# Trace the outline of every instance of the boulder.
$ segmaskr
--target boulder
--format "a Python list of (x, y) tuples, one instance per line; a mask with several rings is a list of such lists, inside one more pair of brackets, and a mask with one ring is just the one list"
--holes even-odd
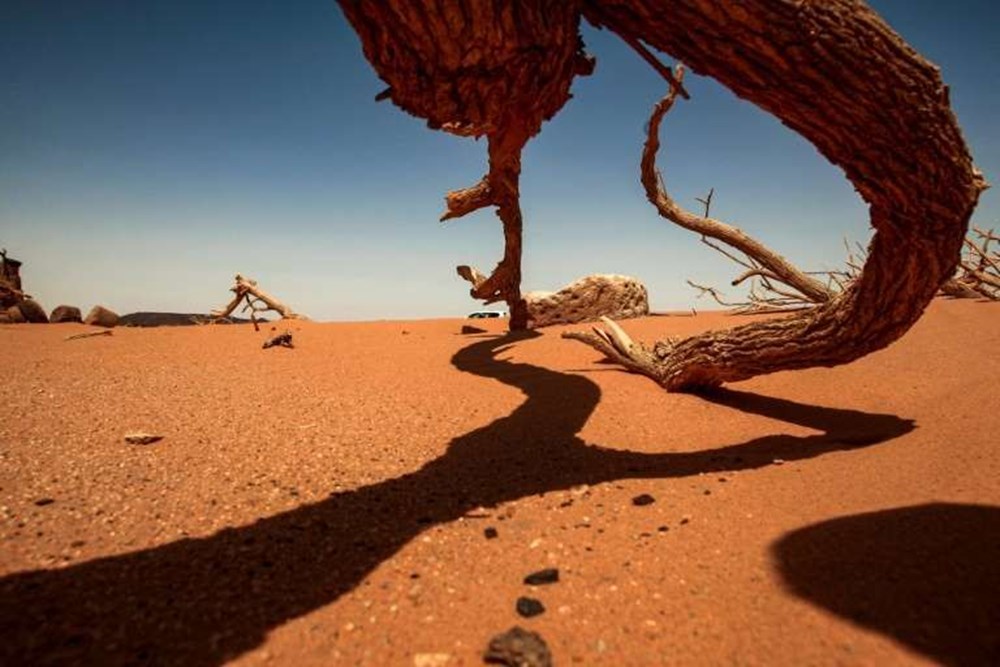
[(7, 318), (10, 323), (23, 323), (26, 321), (24, 316), (18, 306), (15, 305), (8, 308), (4, 312)]
[(110, 328), (117, 326), (119, 319), (118, 314), (100, 305), (95, 305), (89, 312), (84, 321), (86, 324), (100, 326)]
[(82, 322), (82, 317), (80, 309), (74, 306), (60, 305), (53, 310), (49, 317), (49, 322), (54, 323), (73, 322), (78, 323)]
[(32, 299), (24, 299), (17, 304), (16, 308), (19, 309), (25, 320), (30, 323), (48, 323), (48, 317), (42, 306)]
[(597, 320), (604, 316), (617, 320), (644, 316), (649, 313), (648, 294), (645, 286), (635, 278), (611, 274), (597, 274), (582, 278), (556, 292), (531, 292), (524, 296), (528, 314), (528, 326), (534, 328), (558, 324), (567, 324)]

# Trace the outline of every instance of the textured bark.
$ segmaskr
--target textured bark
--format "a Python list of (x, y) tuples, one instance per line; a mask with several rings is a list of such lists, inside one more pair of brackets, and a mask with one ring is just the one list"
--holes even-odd
[(655, 106), (647, 126), (647, 137), (641, 159), (641, 179), (647, 198), (661, 216), (686, 229), (720, 241), (752, 258), (761, 268), (750, 270), (732, 282), (734, 286), (756, 273), (770, 279), (783, 283), (797, 291), (804, 297), (803, 301), (811, 303), (824, 303), (834, 296), (834, 292), (819, 281), (801, 271), (783, 257), (736, 227), (706, 216), (699, 216), (683, 208), (672, 199), (662, 185), (656, 166), (656, 156), (660, 147), (659, 128), (663, 118), (673, 105), (683, 80), (683, 69), (679, 67), (676, 78), (678, 82), (662, 100)]
[(444, 221), (487, 206), (495, 206), (504, 230), (505, 254), (489, 278), (472, 290), (472, 296), (488, 303), (505, 300), (511, 313), (511, 329), (526, 329), (525, 308), (520, 294), (522, 217), (519, 205), (519, 182), (522, 146), (570, 99), (569, 87), (575, 74), (589, 74), (594, 63), (584, 55), (579, 34), (579, 4), (572, 0), (524, 0), (439, 0), (368, 2), (361, 0), (339, 0), (344, 13), (360, 37), (366, 57), (389, 87), (377, 98), (390, 100), (411, 114), (426, 119), (429, 126), (463, 136), (488, 136), (490, 172), (475, 186), (448, 194)]
[[(366, 56), (390, 87), (386, 95), (402, 108), (449, 132), (490, 137), (491, 161), (490, 187), (498, 201), (508, 245), (517, 244), (504, 260), (520, 258), (520, 211), (516, 207), (520, 146), (566, 101), (572, 76), (586, 71), (577, 36), (578, 10), (594, 24), (608, 27), (632, 44), (645, 43), (687, 63), (694, 72), (710, 76), (773, 115), (809, 141), (831, 162), (839, 166), (869, 206), (874, 234), (863, 273), (845, 292), (806, 313), (660, 344), (648, 351), (618, 335), (599, 338), (608, 354), (674, 390), (723, 383), (781, 370), (842, 364), (891, 344), (911, 327), (942, 284), (954, 274), (970, 215), (986, 182), (974, 168), (936, 68), (924, 60), (863, 3), (856, 0), (744, 0), (738, 3), (717, 0), (587, 0), (580, 2), (433, 0), (382, 3), (340, 0), (346, 15), (361, 37)], [(495, 295), (519, 282), (519, 266), (498, 265)], [(518, 151), (515, 163), (495, 141)]]
[[(272, 310), (276, 312), (284, 319), (306, 319), (305, 317), (296, 313), (287, 305), (258, 287), (257, 282), (238, 274), (235, 277), (235, 284), (230, 290), (235, 293), (233, 299), (222, 309), (213, 310), (211, 314), (213, 319), (222, 319), (230, 316), (243, 300), (247, 301), (244, 310), (250, 309), (251, 319), (255, 318), (256, 313), (265, 310)], [(256, 302), (260, 302), (264, 306), (261, 306)]]
[(954, 273), (971, 213), (986, 182), (974, 168), (936, 68), (920, 57), (863, 3), (847, 0), (807, 2), (748, 0), (737, 4), (710, 0), (676, 0), (666, 5), (650, 0), (586, 2), (583, 12), (590, 21), (638, 38), (688, 64), (695, 72), (714, 77), (740, 96), (762, 107), (815, 145), (826, 158), (840, 167), (869, 206), (874, 234), (863, 274), (842, 294), (815, 309), (786, 318), (760, 322), (677, 341), (664, 341), (649, 350), (616, 336), (605, 336), (603, 350), (632, 369), (650, 376), (669, 389), (682, 390), (740, 380), (775, 371), (843, 364), (891, 344), (911, 327), (942, 284)]

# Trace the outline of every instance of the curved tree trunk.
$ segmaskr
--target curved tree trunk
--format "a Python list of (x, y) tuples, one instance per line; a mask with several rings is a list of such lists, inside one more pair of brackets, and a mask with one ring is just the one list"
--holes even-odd
[(756, 0), (730, 3), (713, 0), (675, 0), (666, 4), (649, 0), (593, 0), (584, 5), (585, 17), (618, 33), (633, 36), (687, 63), (694, 71), (714, 78), (773, 115), (814, 144), (828, 160), (841, 167), (869, 206), (874, 234), (863, 274), (844, 294), (813, 310), (782, 319), (766, 321), (659, 344), (649, 351), (611, 335), (611, 356), (675, 391), (745, 379), (774, 371), (843, 364), (891, 344), (913, 325), (943, 282), (953, 276), (969, 220), (985, 182), (972, 163), (936, 68), (913, 51), (863, 3), (849, 0), (804, 1)]
[(697, 73), (710, 76), (768, 112), (811, 142), (831, 162), (840, 166), (869, 206), (874, 234), (864, 272), (845, 292), (817, 308), (794, 316), (662, 343), (649, 350), (630, 342), (618, 329), (590, 341), (615, 359), (675, 391), (716, 384), (775, 371), (842, 364), (889, 345), (909, 329), (945, 280), (953, 275), (972, 210), (986, 182), (972, 164), (937, 69), (912, 50), (865, 4), (857, 0), (586, 0), (582, 2), (438, 0), (383, 2), (340, 1), (362, 40), (367, 57), (391, 87), (385, 95), (411, 113), (427, 118), (430, 125), (461, 134), (494, 136), (517, 124), (530, 136), (566, 102), (572, 76), (586, 72), (577, 35), (578, 13), (635, 44), (640, 40), (687, 63)]

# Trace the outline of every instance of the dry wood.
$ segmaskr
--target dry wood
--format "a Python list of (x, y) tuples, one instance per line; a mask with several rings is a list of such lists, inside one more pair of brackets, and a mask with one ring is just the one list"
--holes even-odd
[(827, 297), (821, 306), (796, 314), (675, 341), (667, 339), (647, 349), (610, 324), (587, 341), (630, 368), (653, 377), (670, 390), (694, 389), (782, 370), (843, 364), (889, 345), (910, 329), (943, 283), (955, 273), (971, 213), (986, 183), (973, 165), (936, 67), (921, 58), (868, 7), (857, 0), (744, 0), (723, 6), (716, 0), (590, 0), (575, 2), (480, 0), (341, 0), (340, 4), (361, 39), (365, 54), (388, 85), (393, 102), (438, 128), (467, 136), (487, 135), (490, 140), (490, 191), (503, 223), (508, 251), (479, 296), (511, 299), (520, 284), (520, 211), (517, 201), (521, 146), (567, 101), (572, 77), (586, 71), (577, 26), (581, 15), (632, 43), (642, 43), (680, 60), (778, 118), (842, 170), (869, 207), (874, 233), (862, 273), (831, 299), (826, 285), (796, 279), (796, 289)]
[(69, 336), (64, 339), (66, 341), (103, 336), (112, 336), (113, 332), (110, 330), (101, 330), (103, 331), (82, 333)]
[(292, 335), (290, 332), (284, 332), (270, 338), (263, 343), (263, 349), (267, 349), (273, 347), (280, 347), (293, 348)]
[(214, 321), (229, 317), (240, 304), (245, 301), (243, 311), (250, 310), (251, 316), (255, 329), (259, 329), (256, 318), (257, 313), (269, 310), (275, 311), (284, 319), (306, 319), (303, 315), (297, 314), (287, 305), (258, 287), (257, 282), (236, 273), (235, 284), (231, 289), (234, 294), (233, 298), (224, 308), (211, 311), (211, 316)]

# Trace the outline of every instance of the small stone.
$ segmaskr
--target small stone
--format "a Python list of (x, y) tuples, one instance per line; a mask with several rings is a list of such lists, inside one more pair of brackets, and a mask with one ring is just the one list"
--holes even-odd
[(551, 667), (552, 663), (551, 653), (544, 639), (537, 633), (528, 631), (516, 625), (506, 632), (492, 638), (483, 656), (485, 663), (505, 665), (509, 667)]
[(639, 495), (632, 498), (632, 504), (636, 506), (646, 506), (651, 504), (655, 502), (655, 498), (649, 494), (644, 494)]
[(547, 568), (527, 575), (523, 580), (526, 585), (544, 585), (559, 582), (559, 570), (556, 568)]
[(782, 465), (786, 462), (784, 460), (779, 458), (775, 458), (772, 462), (773, 465)]
[(155, 443), (163, 438), (163, 436), (140, 432), (129, 433), (124, 436), (125, 443), (134, 444), (138, 444), (142, 445)]
[(524, 596), (517, 598), (516, 607), (517, 613), (523, 617), (530, 618), (544, 613), (545, 609), (544, 605), (537, 599)]
[(51, 498), (41, 498), (34, 501), (35, 505), (40, 507), (49, 505), (54, 503), (55, 500)]
[(680, 524), (683, 525), (687, 524), (690, 522), (691, 518), (689, 515), (685, 515), (680, 519)]
[(657, 530), (662, 533), (668, 532), (669, 530), (669, 526), (665, 525), (660, 525)]
[(486, 539), (494, 539), (498, 537), (498, 532), (496, 528), (491, 526), (484, 529), (484, 535)]
[(452, 656), (447, 653), (418, 653), (414, 655), (413, 662), (414, 667), (443, 667), (448, 664)]

